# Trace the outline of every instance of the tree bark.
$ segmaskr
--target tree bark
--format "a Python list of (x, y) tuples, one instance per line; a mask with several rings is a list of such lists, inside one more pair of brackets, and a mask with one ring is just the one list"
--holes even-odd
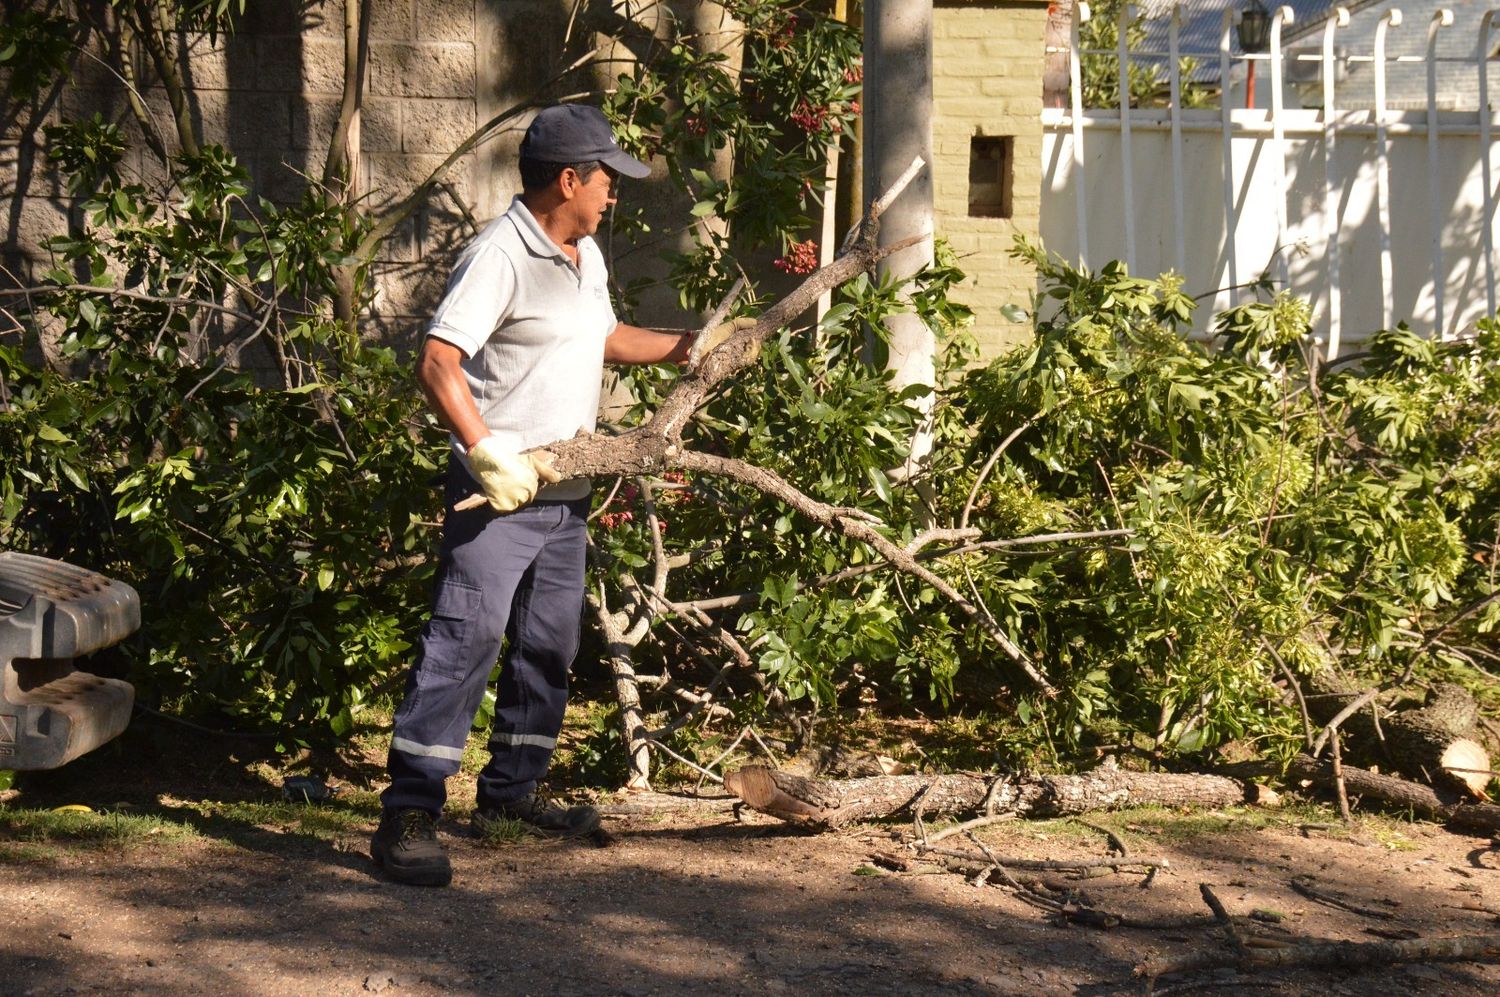
[[(1424, 818), (1446, 823), (1462, 829), (1492, 835), (1500, 835), (1500, 806), (1481, 803), (1466, 803), (1444, 798), (1432, 788), (1418, 783), (1379, 774), (1360, 768), (1344, 765), (1341, 772), (1348, 794), (1376, 799), (1402, 810), (1408, 810)], [(1290, 766), (1288, 774), (1326, 787), (1334, 784), (1331, 766), (1301, 754)]]
[(1132, 772), (1105, 767), (1080, 775), (1007, 776), (990, 777), (965, 774), (890, 776), (837, 781), (808, 779), (753, 765), (725, 775), (725, 788), (741, 798), (751, 808), (790, 822), (831, 829), (855, 821), (887, 818), (909, 809), (937, 815), (949, 815), (982, 810), (1025, 817), (1049, 817), (1143, 805), (1221, 807), (1245, 803), (1247, 796), (1246, 784), (1236, 779), (1212, 775)]

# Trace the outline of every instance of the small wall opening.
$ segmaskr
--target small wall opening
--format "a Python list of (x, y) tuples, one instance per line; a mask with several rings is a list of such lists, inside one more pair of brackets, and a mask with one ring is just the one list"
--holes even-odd
[(968, 214), (972, 217), (1011, 218), (1012, 212), (1014, 136), (972, 136), (970, 149)]

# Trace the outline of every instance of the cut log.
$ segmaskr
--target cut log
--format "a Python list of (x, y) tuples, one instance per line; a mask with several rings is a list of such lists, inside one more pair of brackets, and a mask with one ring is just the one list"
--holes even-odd
[[(1407, 776), (1461, 792), (1474, 799), (1488, 799), (1485, 789), (1490, 779), (1490, 756), (1474, 735), (1479, 713), (1476, 701), (1460, 686), (1442, 683), (1435, 687), (1424, 707), (1394, 712), (1373, 703), (1344, 719), (1339, 728), (1346, 736), (1347, 752), (1355, 761), (1393, 768)], [(1314, 720), (1326, 725), (1365, 691), (1334, 672), (1325, 671), (1309, 679), (1308, 711)]]
[(990, 777), (966, 774), (890, 776), (835, 781), (808, 779), (754, 765), (727, 774), (723, 785), (752, 808), (793, 823), (832, 828), (856, 821), (887, 818), (909, 809), (936, 815), (951, 815), (979, 811), (1014, 814), (1020, 817), (1051, 817), (1145, 805), (1207, 807), (1212, 808), (1246, 803), (1248, 785), (1236, 779), (1212, 775), (1133, 772), (1103, 767), (1081, 775), (1010, 775)]
[(1491, 762), (1489, 754), (1474, 736), (1479, 711), (1476, 701), (1458, 685), (1444, 684), (1436, 687), (1424, 708), (1395, 713), (1383, 724), (1388, 755), (1399, 770), (1414, 777), (1424, 774), (1429, 781), (1459, 789), (1473, 798), (1485, 800)]
[[(1375, 799), (1434, 821), (1443, 822), (1464, 830), (1500, 836), (1500, 806), (1484, 803), (1467, 803), (1444, 797), (1431, 787), (1407, 780), (1379, 774), (1361, 768), (1343, 765), (1342, 774), (1348, 795)], [(1334, 780), (1331, 765), (1302, 755), (1293, 761), (1288, 770), (1288, 775), (1309, 780), (1324, 787), (1332, 787)]]

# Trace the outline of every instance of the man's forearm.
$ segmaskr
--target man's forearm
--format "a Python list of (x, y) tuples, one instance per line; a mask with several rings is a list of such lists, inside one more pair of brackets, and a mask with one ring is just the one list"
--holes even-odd
[(610, 363), (632, 365), (660, 363), (684, 363), (688, 358), (693, 336), (660, 332), (619, 323), (607, 338), (605, 345), (605, 360)]

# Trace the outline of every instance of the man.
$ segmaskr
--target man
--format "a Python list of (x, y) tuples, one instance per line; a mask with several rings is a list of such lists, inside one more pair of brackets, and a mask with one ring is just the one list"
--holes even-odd
[[(448, 885), (450, 862), (434, 831), (446, 798), (445, 779), (458, 771), (466, 738), (503, 643), (507, 649), (497, 690), (489, 761), (478, 776), (476, 826), (502, 819), (523, 821), (542, 833), (579, 836), (598, 828), (593, 807), (550, 807), (536, 797), (536, 783), (548, 767), (564, 715), (569, 667), (577, 650), (583, 598), (589, 481), (560, 481), (545, 451), (522, 452), (594, 429), (605, 362), (633, 364), (685, 361), (692, 338), (618, 323), (608, 296), (605, 262), (592, 237), (615, 198), (617, 177), (645, 178), (650, 168), (619, 149), (600, 110), (574, 103), (545, 109), (530, 124), (519, 151), (523, 193), (461, 254), (425, 339), (417, 367), (417, 378), (435, 415), (452, 434), (446, 517), (432, 611), (395, 720), (381, 824), (372, 838), (372, 857), (392, 879), (418, 885)], [(750, 319), (717, 326), (704, 346), (709, 350)], [(462, 512), (454, 506), (475, 492), (488, 503)]]

